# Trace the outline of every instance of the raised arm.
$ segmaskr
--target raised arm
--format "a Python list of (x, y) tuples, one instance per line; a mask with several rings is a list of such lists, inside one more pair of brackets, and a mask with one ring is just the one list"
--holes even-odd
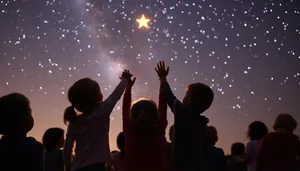
[(159, 127), (161, 130), (163, 134), (165, 134), (165, 130), (167, 126), (168, 122), (167, 121), (167, 103), (163, 96), (161, 88), (159, 90), (159, 94), (158, 111), (159, 115), (158, 117)]
[(125, 93), (123, 99), (122, 111), (123, 125), (123, 130), (125, 135), (128, 134), (130, 125), (130, 111), (132, 99), (131, 90), (132, 90), (132, 86), (133, 86), (135, 82), (135, 77), (133, 80), (129, 80), (129, 82), (125, 91)]
[(157, 68), (155, 69), (159, 77), (161, 84), (161, 93), (164, 99), (167, 103), (168, 105), (171, 109), (173, 113), (173, 114), (182, 113), (181, 111), (184, 111), (185, 109), (184, 105), (176, 98), (171, 89), (170, 86), (167, 81), (167, 78), (166, 78), (169, 72), (169, 67), (166, 68), (165, 65), (163, 61), (161, 61), (157, 64)]
[(104, 113), (101, 111), (106, 110), (105, 113), (110, 115), (113, 109), (116, 104), (120, 99), (128, 83), (128, 82), (132, 76), (132, 75), (129, 70), (124, 70), (121, 77), (120, 76), (121, 81), (115, 89), (111, 94), (97, 109), (98, 110), (95, 114)]
[[(128, 82), (128, 79), (123, 78), (112, 93), (110, 95), (101, 105), (99, 105), (98, 109), (102, 111), (104, 107), (107, 111), (105, 113), (110, 115), (117, 102), (119, 101), (122, 95), (123, 94)], [(97, 114), (103, 112), (96, 112)]]
[(66, 135), (66, 139), (63, 150), (63, 154), (65, 166), (65, 170), (67, 171), (71, 171), (72, 155), (73, 148), (74, 144), (74, 139), (72, 135), (71, 123), (69, 123)]
[(180, 113), (184, 112), (185, 108), (185, 106), (176, 98), (171, 89), (170, 86), (166, 80), (163, 84), (162, 82), (161, 91), (161, 92), (164, 98), (167, 102), (167, 103), (174, 115), (178, 114), (176, 113)]
[(131, 94), (131, 87), (129, 88), (127, 88), (124, 95), (123, 100), (122, 112), (123, 124), (123, 130), (126, 135), (128, 132), (128, 130), (130, 126), (130, 108), (132, 99)]

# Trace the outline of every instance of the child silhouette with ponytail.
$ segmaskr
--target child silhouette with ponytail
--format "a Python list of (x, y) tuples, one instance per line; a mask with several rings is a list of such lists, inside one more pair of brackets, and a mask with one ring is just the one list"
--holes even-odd
[[(66, 167), (66, 171), (94, 171), (92, 170), (102, 171), (106, 171), (106, 164), (111, 162), (109, 143), (109, 137), (110, 115), (114, 107), (121, 97), (128, 83), (128, 81), (132, 76), (128, 69), (122, 72), (121, 81), (109, 97), (103, 101), (103, 96), (101, 92), (100, 87), (97, 82), (89, 78), (82, 79), (74, 83), (68, 91), (68, 98), (72, 106), (66, 108), (64, 115), (64, 121), (68, 126), (66, 136), (66, 140), (64, 148), (64, 160)], [(73, 161), (71, 163), (71, 159), (74, 143), (76, 143), (75, 156)], [(77, 115), (76, 111), (82, 113)]]

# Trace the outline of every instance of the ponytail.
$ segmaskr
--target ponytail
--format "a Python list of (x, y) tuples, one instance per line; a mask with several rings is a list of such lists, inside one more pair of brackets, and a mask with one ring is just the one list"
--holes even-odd
[(73, 122), (77, 114), (76, 113), (73, 106), (70, 106), (66, 108), (64, 112), (64, 122), (66, 126), (67, 124), (68, 123)]

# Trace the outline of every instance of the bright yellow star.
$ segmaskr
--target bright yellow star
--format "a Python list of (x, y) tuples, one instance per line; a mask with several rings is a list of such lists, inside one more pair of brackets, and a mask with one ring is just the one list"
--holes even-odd
[(146, 19), (145, 15), (141, 15), (143, 16), (139, 19), (137, 19), (135, 20), (139, 23), (139, 27), (137, 28), (142, 28), (143, 27), (148, 28), (149, 26), (148, 27), (148, 22), (151, 20), (147, 18)]

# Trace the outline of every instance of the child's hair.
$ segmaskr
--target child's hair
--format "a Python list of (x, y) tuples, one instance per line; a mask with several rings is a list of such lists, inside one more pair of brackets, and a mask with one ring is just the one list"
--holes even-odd
[(215, 146), (215, 144), (216, 144), (218, 140), (218, 136), (217, 129), (213, 126), (208, 126), (206, 129), (206, 134), (208, 142), (208, 145), (212, 145)]
[(268, 129), (267, 127), (263, 122), (259, 121), (255, 121), (251, 123), (248, 127), (247, 135), (248, 137), (251, 141), (256, 140), (261, 140), (267, 133), (268, 135)]
[(118, 149), (121, 151), (122, 156), (124, 156), (125, 148), (126, 141), (124, 132), (122, 132), (118, 134), (117, 139), (117, 145)]
[(44, 146), (46, 150), (47, 151), (53, 149), (58, 149), (63, 147), (64, 141), (64, 130), (60, 128), (50, 128), (44, 133), (42, 141)]
[(245, 145), (242, 143), (239, 142), (232, 144), (231, 149), (231, 155), (236, 156), (240, 156), (244, 154), (245, 152)]
[(153, 100), (144, 98), (141, 98), (132, 104), (131, 111), (131, 118), (133, 125), (133, 129), (135, 132), (145, 134), (143, 133), (148, 133), (152, 132), (155, 128), (157, 121), (158, 114), (158, 110), (156, 104)]
[(174, 125), (172, 125), (171, 127), (170, 125), (169, 132), (169, 138), (172, 143), (174, 141), (174, 137), (175, 133), (174, 130), (175, 132), (174, 127)]
[(83, 78), (74, 83), (70, 88), (68, 92), (68, 98), (71, 104), (71, 106), (65, 109), (64, 116), (64, 123), (66, 124), (73, 121), (77, 115), (75, 109), (84, 114), (88, 114), (103, 100), (103, 96), (101, 92), (99, 84), (95, 81), (89, 78)]
[(211, 105), (213, 101), (214, 97), (214, 94), (211, 88), (208, 86), (202, 83), (194, 83), (187, 86), (187, 93), (184, 101), (188, 99), (188, 102), (187, 102), (190, 107), (196, 110), (196, 112), (202, 113), (208, 109)]
[(273, 129), (276, 131), (276, 130), (282, 128), (287, 130), (285, 131), (292, 133), (297, 127), (297, 123), (295, 119), (289, 114), (279, 114), (276, 118), (273, 125)]
[(31, 111), (29, 99), (25, 96), (21, 94), (17, 93), (13, 93), (7, 95), (0, 98), (0, 134), (5, 135), (17, 135), (15, 136), (21, 135), (25, 135), (33, 128), (34, 122)]

